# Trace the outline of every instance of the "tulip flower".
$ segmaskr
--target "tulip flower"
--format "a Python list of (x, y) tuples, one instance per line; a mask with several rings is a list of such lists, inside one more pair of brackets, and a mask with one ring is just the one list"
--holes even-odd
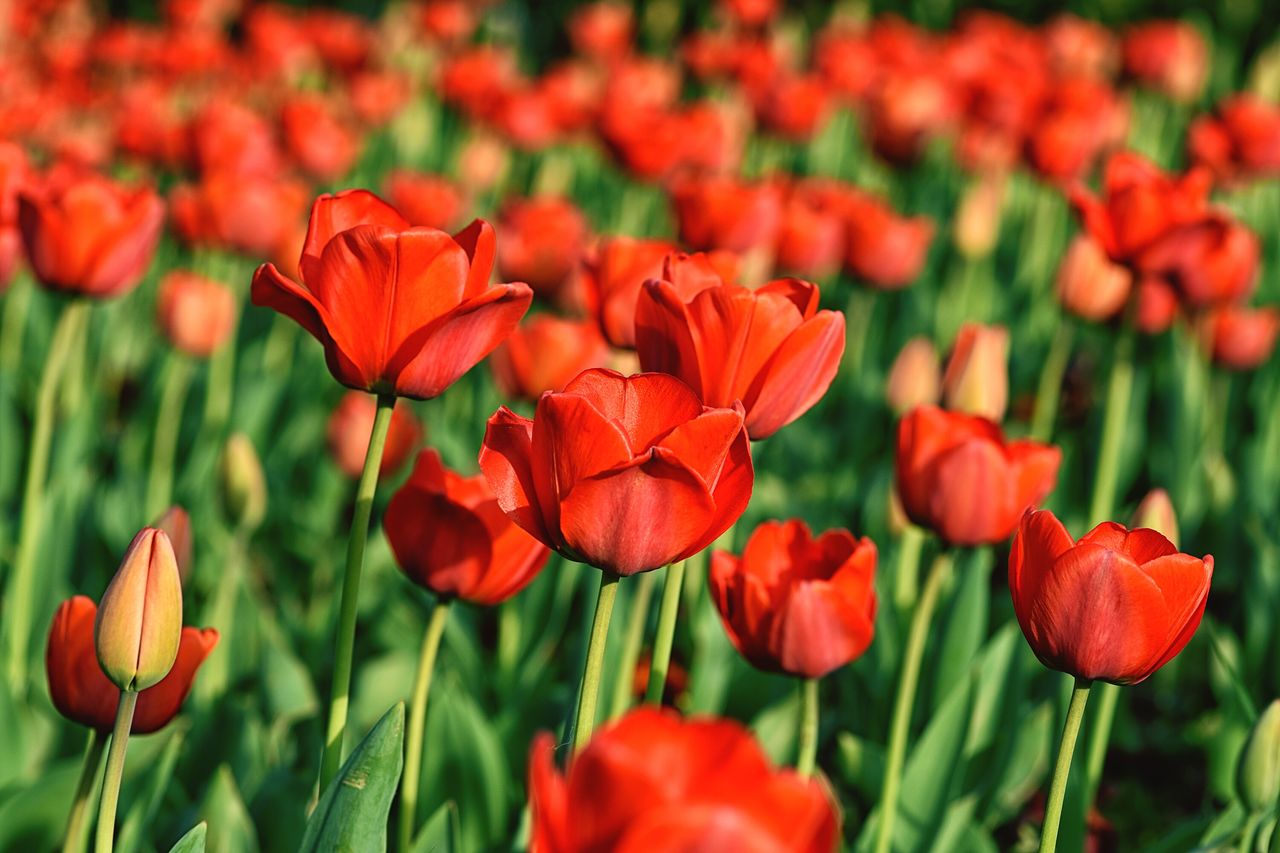
[(588, 230), (585, 218), (571, 202), (557, 197), (544, 197), (512, 202), (505, 206), (499, 226), (498, 263), (501, 276), (528, 282), (537, 294), (550, 298), (561, 298), (563, 287), (584, 253)]
[(1191, 25), (1175, 20), (1155, 20), (1137, 25), (1125, 33), (1122, 44), (1124, 71), (1140, 82), (1158, 90), (1175, 101), (1193, 102), (1202, 91), (1208, 72), (1208, 49), (1202, 36)]
[(1271, 356), (1280, 337), (1280, 308), (1269, 306), (1258, 308), (1236, 305), (1224, 305), (1211, 311), (1206, 320), (1210, 350), (1214, 361), (1226, 367), (1237, 370), (1253, 370), (1266, 363)]
[(499, 388), (507, 396), (536, 401), (545, 391), (559, 391), (581, 372), (589, 368), (606, 366), (611, 352), (592, 321), (573, 321), (543, 313), (537, 315), (515, 331), (490, 357), (490, 365)]
[[(375, 421), (377, 405), (374, 399), (368, 395), (353, 391), (345, 393), (328, 421), (327, 436), (330, 452), (339, 469), (347, 476), (354, 479), (360, 476)], [(380, 475), (396, 471), (408, 460), (421, 440), (423, 431), (421, 425), (409, 409), (397, 404), (393, 411), (379, 468)]]
[(817, 285), (792, 279), (774, 281), (754, 291), (730, 284), (705, 289), (686, 301), (675, 285), (664, 281), (647, 281), (637, 307), (637, 348), (643, 369), (677, 375), (695, 390), (707, 406), (725, 407), (740, 401), (746, 412), (746, 425), (752, 440), (764, 439), (804, 414), (823, 396), (835, 377), (845, 344), (845, 321), (839, 312), (818, 309), (819, 293)]
[(838, 271), (844, 256), (845, 225), (836, 212), (824, 208), (802, 192), (792, 192), (787, 198), (780, 227), (776, 261), (777, 268), (807, 278), (825, 279)]
[(944, 398), (948, 409), (987, 418), (993, 422), (1003, 419), (1008, 399), (1008, 358), (1009, 334), (1006, 327), (967, 323), (960, 330), (942, 381)]
[(1173, 323), (1178, 313), (1179, 305), (1177, 295), (1172, 286), (1160, 276), (1145, 276), (1138, 281), (1136, 289), (1135, 325), (1142, 333), (1153, 335), (1166, 331)]
[(1153, 530), (1165, 537), (1176, 547), (1179, 540), (1179, 530), (1177, 518), (1170, 496), (1166, 490), (1156, 488), (1147, 493), (1134, 512), (1131, 524), (1132, 528), (1145, 528)]
[(22, 258), (22, 244), (18, 221), (18, 192), (28, 179), (28, 165), (25, 150), (14, 142), (0, 142), (0, 295), (7, 289)]
[(606, 64), (616, 62), (631, 51), (634, 24), (631, 6), (609, 0), (598, 0), (576, 9), (570, 17), (567, 26), (569, 38), (576, 52)]
[(1098, 322), (1113, 318), (1123, 310), (1133, 288), (1133, 276), (1129, 269), (1112, 261), (1098, 242), (1087, 234), (1080, 234), (1070, 244), (1058, 270), (1056, 281), (1059, 302), (1070, 312), (1085, 319)]
[(174, 231), (184, 243), (200, 246), (208, 245), (237, 252), (255, 258), (272, 257), (293, 235), (300, 225), (308, 197), (306, 186), (299, 181), (262, 175), (243, 175), (229, 170), (203, 175), (198, 183), (177, 185), (170, 193), (170, 202)]
[(857, 202), (846, 214), (846, 249), (845, 264), (850, 271), (876, 289), (893, 290), (905, 287), (917, 278), (926, 260), (935, 229), (932, 221), (924, 217), (903, 218), (894, 213), (888, 206), (874, 199), (864, 199)]
[(225, 96), (209, 101), (191, 119), (188, 132), (191, 143), (194, 170), (202, 174), (219, 173), (262, 176), (276, 176), (280, 174), (282, 156), (269, 123), (250, 108)]
[(360, 138), (327, 101), (315, 96), (300, 96), (287, 101), (281, 110), (280, 119), (282, 134), (288, 154), (304, 172), (320, 181), (337, 181), (349, 172), (360, 154)]
[(230, 338), (238, 314), (234, 294), (223, 284), (186, 271), (172, 271), (161, 280), (157, 297), (157, 315), (161, 329), (176, 349), (199, 358), (208, 358)]
[(1247, 299), (1256, 283), (1260, 254), (1259, 240), (1250, 229), (1222, 215), (1212, 215), (1197, 223), (1173, 228), (1142, 252), (1135, 263), (1144, 273), (1161, 277), (1176, 289), (1185, 301), (1192, 306), (1201, 307)]
[(832, 853), (839, 842), (838, 814), (821, 784), (786, 770), (775, 770), (748, 731), (735, 721), (710, 718), (683, 720), (671, 712), (643, 707), (600, 731), (563, 774), (554, 767), (554, 739), (547, 733), (536, 738), (531, 749), (529, 773), (532, 853), (584, 853), (599, 850), (788, 850), (800, 853)]
[(1187, 146), (1191, 161), (1209, 169), (1218, 177), (1229, 181), (1253, 177), (1263, 178), (1280, 175), (1280, 108), (1252, 94), (1245, 93), (1232, 96), (1219, 104), (1214, 114), (1196, 119), (1189, 128)]
[(272, 263), (259, 267), (253, 278), (253, 303), (270, 307), (292, 318), (324, 345), (329, 369), (337, 380), (354, 389), (419, 399), (435, 398), (500, 343), (513, 330), (531, 301), (532, 293), (525, 284), (488, 285), (495, 245), (493, 229), (479, 219), (454, 237), (431, 228), (411, 227), (394, 209), (368, 191), (352, 190), (316, 199), (299, 264), (302, 282), (294, 282), (280, 273)]
[(588, 302), (592, 307), (604, 337), (613, 347), (634, 348), (634, 326), (635, 308), (644, 280), (663, 277), (664, 260), (676, 247), (665, 240), (645, 240), (622, 236), (604, 239), (598, 248), (584, 258), (582, 274)]
[(385, 183), (386, 196), (391, 203), (412, 225), (447, 230), (459, 225), (466, 205), (466, 199), (460, 186), (445, 177), (401, 170), (391, 172)]
[(1240, 753), (1237, 769), (1237, 790), (1243, 803), (1250, 814), (1261, 814), (1274, 807), (1280, 796), (1280, 700), (1273, 700), (1261, 713)]
[(722, 249), (742, 254), (758, 248), (774, 246), (781, 219), (781, 193), (779, 187), (771, 183), (747, 183), (730, 177), (700, 177), (681, 180), (672, 188), (672, 198), (682, 241), (693, 248), (703, 250)]

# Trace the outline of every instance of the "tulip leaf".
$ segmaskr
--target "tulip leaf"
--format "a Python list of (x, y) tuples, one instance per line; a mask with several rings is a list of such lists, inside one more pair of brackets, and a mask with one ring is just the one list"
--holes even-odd
[[(187, 725), (179, 720), (170, 726), (170, 730), (158, 759), (148, 764), (148, 771), (139, 790), (134, 796), (119, 833), (115, 848), (120, 853), (133, 853), (141, 848), (143, 839), (155, 818), (170, 783), (185, 740)], [(203, 833), (199, 849), (204, 850)]]
[(216, 771), (198, 813), (213, 828), (206, 840), (207, 848), (214, 853), (252, 853), (260, 848), (255, 826), (246, 807), (231, 769), (223, 763)]
[(75, 789), (80, 770), (78, 758), (59, 763), (42, 773), (38, 779), (20, 788), (0, 791), (0, 850), (51, 850), (59, 847), (70, 801)]
[(300, 848), (301, 853), (317, 853), (334, 850), (353, 851), (385, 851), (387, 824), (391, 804), (398, 786), (402, 769), (405, 705), (398, 702), (386, 712), (343, 765), (338, 775), (326, 789), (308, 823)]
[(752, 721), (750, 727), (760, 745), (775, 764), (788, 764), (794, 759), (796, 747), (796, 733), (798, 729), (800, 716), (799, 690), (791, 689), (784, 697), (765, 708)]
[(204, 853), (206, 847), (207, 823), (201, 822), (193, 827), (176, 842), (170, 849), (170, 853)]
[(841, 732), (837, 738), (837, 764), (845, 781), (856, 789), (860, 795), (869, 800), (875, 800), (883, 784), (885, 760), (884, 749), (878, 744), (872, 743), (849, 732)]
[[(427, 723), (427, 749), (424, 758), (424, 779), (449, 780), (442, 797), (437, 793), (437, 802), (445, 797), (469, 803), (472, 807), (459, 815), (466, 849), (488, 849), (504, 837), (512, 793), (511, 787), (512, 769), (496, 728), (460, 682), (451, 678), (433, 688)], [(426, 789), (427, 803), (433, 791)]]
[(411, 848), (411, 853), (455, 853), (462, 850), (460, 825), (457, 804), (451, 800), (440, 806), (419, 831)]
[[(958, 572), (959, 588), (951, 603), (948, 616), (937, 651), (932, 695), (935, 709), (950, 695), (955, 685), (966, 678), (987, 633), (987, 623), (990, 599), (990, 581), (994, 560), (991, 549), (984, 547), (973, 551), (961, 558), (963, 564)], [(1000, 683), (991, 678), (993, 684)]]

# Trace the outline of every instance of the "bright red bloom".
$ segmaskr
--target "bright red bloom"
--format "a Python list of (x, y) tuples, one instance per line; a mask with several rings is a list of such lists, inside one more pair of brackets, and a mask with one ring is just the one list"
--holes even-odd
[(900, 217), (882, 201), (868, 196), (855, 199), (845, 213), (846, 228), (845, 263), (849, 270), (875, 288), (890, 290), (904, 288), (917, 278), (927, 259), (935, 228), (933, 221), (926, 217)]
[(624, 57), (631, 52), (634, 25), (632, 9), (629, 5), (608, 0), (600, 0), (578, 7), (570, 17), (568, 23), (568, 34), (575, 50), (583, 55), (605, 63), (611, 63)]
[(343, 121), (328, 102), (316, 96), (300, 96), (292, 99), (283, 106), (280, 115), (282, 134), (289, 155), (303, 171), (320, 181), (335, 181), (349, 173), (360, 153), (360, 138), (349, 124)]
[(551, 551), (513, 523), (503, 512), (481, 473), (467, 478), (445, 468), (437, 451), (429, 448), (419, 453), (411, 476), (391, 498), (382, 524), (399, 566), (409, 579), (444, 599), (458, 598), (473, 604), (491, 607), (505, 601), (529, 584), (546, 563)]
[(617, 236), (602, 241), (598, 248), (584, 258), (583, 277), (588, 301), (596, 315), (600, 329), (611, 345), (624, 348), (634, 348), (635, 308), (644, 280), (662, 277), (664, 260), (676, 247), (666, 240), (651, 240)]
[(1112, 261), (1101, 246), (1087, 233), (1080, 233), (1070, 244), (1059, 266), (1056, 282), (1059, 301), (1070, 312), (1090, 321), (1104, 321), (1116, 316), (1124, 307), (1133, 288), (1133, 275), (1129, 269)]
[(1068, 13), (1059, 15), (1042, 27), (1048, 63), (1051, 71), (1059, 77), (1104, 80), (1110, 78), (1119, 62), (1119, 48), (1116, 38), (1107, 27), (1097, 22), (1076, 17)]
[(666, 374), (642, 374), (628, 378), (611, 370), (592, 369), (581, 374), (560, 393), (547, 393), (539, 400), (533, 421), (519, 416), (504, 407), (490, 417), (479, 463), (501, 506), (512, 520), (545, 544), (571, 558), (622, 576), (653, 570), (701, 551), (732, 525), (746, 507), (754, 478), (742, 410), (704, 407), (690, 388)]
[(1058, 81), (1049, 96), (1044, 110), (1029, 129), (1026, 151), (1031, 164), (1043, 175), (1051, 180), (1064, 181), (1081, 178), (1090, 171), (1100, 154), (1105, 150), (1123, 143), (1128, 127), (1128, 108), (1109, 86), (1102, 82), (1090, 79), (1077, 78)]
[(591, 320), (571, 320), (540, 312), (519, 328), (490, 356), (489, 361), (499, 388), (505, 396), (536, 401), (545, 391), (560, 391), (575, 377), (586, 369), (605, 366), (611, 356), (608, 346)]
[(839, 828), (838, 812), (819, 782), (773, 767), (748, 730), (735, 721), (710, 718), (685, 720), (671, 712), (643, 707), (599, 730), (562, 775), (554, 766), (555, 739), (548, 733), (536, 737), (530, 753), (529, 781), (532, 824), (531, 853), (571, 853), (663, 851), (791, 851), (795, 853), (831, 853), (837, 848)]
[(1125, 72), (1145, 85), (1155, 88), (1175, 100), (1186, 102), (1194, 101), (1203, 89), (1208, 70), (1208, 48), (1198, 31), (1191, 25), (1175, 20), (1148, 21), (1134, 27), (1124, 34), (1122, 45)]
[(1177, 315), (1179, 306), (1177, 293), (1167, 281), (1157, 276), (1145, 276), (1139, 280), (1136, 290), (1135, 326), (1145, 334), (1154, 335), (1164, 332), (1172, 325)]
[(421, 8), (421, 20), (428, 35), (437, 40), (448, 43), (458, 43), (466, 40), (474, 31), (478, 21), (477, 9), (464, 0), (428, 0)]
[(800, 141), (808, 140), (821, 130), (831, 113), (831, 98), (825, 81), (820, 75), (786, 75), (773, 81), (769, 88), (763, 93), (757, 105), (757, 112), (763, 126), (785, 138)]
[(936, 531), (944, 540), (957, 545), (995, 544), (1010, 537), (1026, 509), (1039, 504), (1053, 489), (1062, 455), (1059, 448), (1026, 440), (1007, 442), (999, 426), (985, 418), (941, 410), (932, 406), (921, 406), (900, 420), (897, 437), (896, 480), (903, 507), (912, 521)]
[(202, 173), (219, 172), (246, 175), (250, 174), (276, 177), (280, 171), (281, 155), (271, 126), (265, 119), (247, 107), (226, 96), (209, 102), (191, 120), (188, 131), (191, 154), (196, 171)]
[(740, 558), (722, 550), (712, 553), (708, 588), (732, 642), (741, 654), (757, 668), (804, 678), (820, 678), (862, 656), (872, 640), (877, 602), (873, 582), (878, 552), (869, 538), (856, 539), (844, 529), (831, 530), (814, 539), (807, 524), (795, 519), (784, 522), (768, 521), (755, 528)]
[(300, 226), (309, 195), (308, 189), (299, 181), (252, 174), (243, 175), (232, 172), (206, 173), (196, 184), (179, 184), (170, 193), (171, 216), (175, 233), (184, 243), (228, 249), (259, 259), (271, 258)]
[(352, 109), (361, 122), (372, 127), (382, 127), (396, 117), (407, 104), (413, 95), (413, 81), (407, 74), (394, 71), (365, 71), (353, 76), (348, 88)]
[(720, 0), (720, 6), (726, 12), (738, 23), (744, 26), (751, 27), (761, 26), (769, 22), (777, 13), (780, 7), (778, 0)]
[(28, 261), (39, 283), (50, 289), (103, 299), (122, 295), (138, 284), (148, 268), (161, 233), (165, 205), (150, 187), (126, 188), (100, 175), (69, 170), (56, 170), (44, 180), (27, 186), (19, 192), (19, 222)]
[[(87, 596), (76, 596), (62, 603), (53, 619), (46, 651), (46, 669), (50, 694), (54, 707), (67, 719), (105, 734), (113, 730), (120, 691), (102, 671), (94, 647), (94, 625), (98, 606)], [(218, 643), (219, 635), (215, 629), (183, 627), (177, 655), (170, 671), (161, 681), (139, 693), (131, 729), (132, 734), (147, 734), (163, 728), (177, 715), (190, 690), (197, 670)]]
[(958, 112), (957, 96), (941, 69), (923, 63), (909, 67), (895, 69), (885, 75), (871, 91), (866, 118), (870, 142), (876, 153), (893, 163), (910, 163), (918, 157), (928, 140), (941, 132), (953, 123)]
[(561, 296), (561, 289), (583, 256), (589, 229), (585, 217), (571, 201), (557, 197), (543, 197), (514, 201), (505, 205), (499, 225), (498, 258), (499, 273), (503, 277), (527, 282), (540, 297), (555, 298)]
[(302, 283), (291, 281), (269, 263), (257, 269), (251, 290), (254, 304), (271, 307), (292, 318), (324, 345), (327, 363), (334, 378), (351, 388), (420, 399), (435, 398), (507, 337), (528, 308), (533, 292), (523, 283), (489, 286), (495, 239), (491, 226), (479, 219), (453, 237), (436, 229), (413, 227), (390, 206), (366, 190), (353, 190), (319, 197), (313, 206), (307, 236), (299, 264)]
[(1197, 223), (1174, 228), (1141, 253), (1135, 262), (1142, 272), (1161, 277), (1170, 283), (1189, 304), (1196, 306), (1204, 306), (1247, 299), (1256, 282), (1260, 256), (1259, 240), (1249, 228), (1223, 215), (1215, 214)]
[(838, 271), (844, 256), (846, 224), (837, 213), (818, 203), (801, 189), (790, 193), (784, 205), (776, 254), (776, 268), (810, 279), (824, 279)]
[(1188, 132), (1188, 151), (1192, 161), (1208, 168), (1221, 178), (1230, 179), (1241, 177), (1267, 177), (1280, 175), (1280, 108), (1252, 94), (1242, 93), (1228, 98), (1217, 107), (1214, 115), (1200, 117), (1193, 122)]
[(459, 225), (468, 200), (458, 184), (443, 176), (402, 170), (395, 170), (389, 174), (384, 185), (387, 199), (411, 224), (444, 230), (450, 230)]
[(770, 247), (774, 245), (781, 217), (781, 192), (777, 185), (767, 182), (750, 183), (728, 176), (686, 178), (676, 183), (671, 192), (682, 241), (697, 250), (721, 249), (742, 253), (758, 247)]
[(1201, 620), (1207, 601), (1213, 570), (1213, 557), (1196, 558), (1182, 553), (1159, 532), (1142, 528), (1130, 530), (1114, 522), (1103, 522), (1075, 543), (1059, 520), (1049, 511), (1028, 512), (1022, 519), (1010, 553), (1009, 582), (1015, 612), (1027, 642), (1045, 667), (1086, 679), (1129, 685), (1141, 682), (1177, 655), (1192, 637)]
[(160, 283), (157, 296), (157, 316), (161, 329), (176, 349), (196, 357), (208, 358), (229, 339), (235, 327), (237, 316), (236, 295), (223, 284), (188, 271), (176, 270), (165, 275)]
[(1224, 305), (1213, 310), (1206, 319), (1213, 359), (1220, 364), (1238, 370), (1250, 370), (1259, 367), (1269, 359), (1280, 336), (1280, 310), (1273, 306), (1255, 308), (1233, 305)]
[(637, 307), (637, 348), (643, 370), (669, 373), (687, 382), (708, 406), (725, 407), (740, 401), (746, 412), (745, 423), (752, 440), (765, 438), (804, 414), (823, 396), (835, 377), (845, 344), (845, 319), (839, 311), (818, 310), (820, 293), (816, 284), (785, 278), (753, 290), (731, 284), (708, 288), (686, 298), (675, 285), (666, 281), (647, 281)]
[[(348, 391), (330, 417), (327, 428), (328, 443), (333, 459), (343, 473), (354, 479), (361, 475), (375, 420), (377, 404), (374, 397), (358, 391)], [(410, 411), (398, 403), (393, 411), (379, 470), (381, 475), (400, 468), (416, 448), (422, 437), (422, 427)]]

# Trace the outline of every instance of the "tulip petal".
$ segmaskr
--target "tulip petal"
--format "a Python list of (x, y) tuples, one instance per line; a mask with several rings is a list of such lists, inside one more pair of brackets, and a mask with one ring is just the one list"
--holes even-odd
[(1008, 579), (1015, 611), (1025, 633), (1029, 630), (1024, 618), (1040, 595), (1042, 585), (1058, 558), (1073, 547), (1075, 543), (1064, 526), (1052, 512), (1027, 510), (1023, 516), (1011, 547)]
[(607, 417), (595, 406), (593, 398), (570, 393), (544, 395), (538, 403), (533, 434), (533, 467), (539, 483), (554, 483), (554, 495), (544, 495), (544, 513), (551, 519), (556, 496), (563, 502), (581, 480), (633, 464), (634, 456), (620, 425)]
[(1123, 549), (1141, 566), (1161, 558), (1178, 554), (1178, 548), (1161, 533), (1155, 530), (1146, 528), (1137, 528), (1127, 533)]
[(710, 546), (738, 520), (748, 505), (754, 484), (754, 472), (750, 449), (750, 443), (746, 431), (742, 430), (732, 444), (717, 481), (711, 487), (715, 510), (702, 537), (694, 542), (678, 559), (684, 559), (697, 553)]
[(299, 264), (300, 274), (305, 282), (314, 283), (318, 277), (322, 253), (329, 242), (338, 234), (360, 225), (382, 226), (396, 232), (408, 229), (411, 225), (393, 207), (367, 190), (353, 189), (333, 194), (324, 194), (317, 197), (312, 206), (308, 223), (308, 229)]
[(490, 283), (496, 250), (496, 238), (494, 230), (489, 223), (481, 219), (476, 219), (452, 238), (464, 250), (469, 262), (466, 284), (463, 293), (463, 299), (473, 299), (485, 292)]
[(701, 398), (704, 394), (698, 352), (686, 307), (674, 285), (667, 282), (650, 280), (645, 282), (637, 299), (635, 317), (635, 344), (642, 370), (682, 377)]
[(743, 402), (748, 411), (747, 422), (748, 430), (754, 440), (766, 438), (804, 414), (826, 393), (835, 377), (845, 348), (845, 318), (840, 312), (824, 311), (804, 322), (782, 342), (745, 392)]
[(1153, 661), (1143, 678), (1155, 672), (1182, 651), (1196, 631), (1201, 621), (1206, 607), (1213, 567), (1213, 558), (1209, 555), (1200, 561), (1184, 553), (1162, 558), (1142, 567), (1160, 587), (1170, 610), (1172, 638), (1164, 652)]
[(1054, 488), (1061, 461), (1061, 452), (1058, 447), (1029, 441), (1015, 441), (1008, 444), (1006, 452), (1014, 482), (1014, 511), (1020, 515), (1025, 509), (1037, 507)]
[(533, 422), (502, 407), (490, 417), (479, 457), (480, 467), (502, 510), (518, 525), (541, 542), (554, 549), (562, 544), (548, 529), (540, 510), (531, 460)]
[(86, 289), (92, 293), (109, 296), (139, 281), (144, 274), (161, 236), (165, 207), (161, 199), (148, 189), (131, 200), (123, 218), (112, 226), (110, 234), (96, 248), (95, 256), (86, 272)]
[(219, 642), (219, 632), (212, 628), (201, 629), (190, 627), (183, 627), (178, 653), (172, 668), (167, 676), (157, 684), (139, 693), (131, 730), (135, 734), (147, 734), (163, 728), (180, 710), (192, 687), (197, 670)]
[(567, 788), (564, 778), (557, 770), (554, 763), (554, 738), (548, 733), (541, 733), (535, 737), (530, 751), (528, 784), (530, 797), (531, 827), (531, 848), (548, 853), (572, 853), (574, 848), (569, 837), (572, 825), (569, 819)]
[(490, 539), (485, 523), (477, 514), (444, 495), (416, 487), (412, 478), (406, 485), (394, 494), (386, 510), (383, 525), (397, 563), (409, 579), (439, 596), (466, 598), (490, 567), (492, 558)]
[(1015, 505), (1012, 477), (1002, 448), (993, 442), (975, 439), (966, 441), (945, 451), (936, 462), (933, 477), (934, 489), (930, 497), (929, 514), (935, 529), (945, 540), (953, 544), (973, 545), (998, 542), (1008, 537), (1018, 523), (1021, 507)]
[(614, 370), (592, 369), (583, 372), (565, 386), (564, 393), (586, 397), (604, 417), (616, 423), (624, 432), (633, 455), (640, 455), (678, 426), (703, 413), (703, 406), (692, 389), (674, 376), (661, 373), (644, 373), (625, 378)]
[(657, 445), (669, 450), (699, 476), (710, 490), (718, 480), (726, 458), (735, 438), (743, 429), (743, 416), (741, 411), (732, 409), (711, 409), (676, 427), (660, 440)]

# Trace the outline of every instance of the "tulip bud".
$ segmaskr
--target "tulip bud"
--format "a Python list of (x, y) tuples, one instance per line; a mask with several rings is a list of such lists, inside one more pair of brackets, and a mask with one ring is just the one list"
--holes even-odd
[(1122, 311), (1132, 288), (1132, 272), (1110, 260), (1102, 246), (1094, 239), (1086, 234), (1081, 234), (1074, 239), (1061, 261), (1056, 282), (1059, 301), (1068, 311), (1087, 320), (1102, 321), (1113, 317)]
[(951, 410), (982, 416), (997, 422), (1003, 418), (1007, 404), (1008, 390), (1007, 368), (1009, 340), (1008, 330), (1003, 327), (968, 323), (961, 328), (943, 378), (943, 388), (946, 407)]
[(1179, 542), (1179, 530), (1175, 511), (1167, 490), (1156, 488), (1147, 493), (1135, 510), (1132, 519), (1131, 528), (1147, 528), (1160, 533), (1176, 547)]
[(154, 528), (144, 528), (134, 539), (100, 602), (95, 623), (95, 649), (101, 669), (120, 690), (141, 691), (161, 681), (171, 669), (177, 656), (182, 627), (182, 594), (176, 557), (167, 534)]
[(998, 239), (1004, 195), (1004, 182), (1002, 177), (987, 177), (976, 182), (965, 191), (956, 213), (953, 234), (954, 243), (961, 254), (969, 259), (980, 259), (990, 254)]
[(1280, 795), (1280, 698), (1271, 702), (1258, 719), (1242, 751), (1237, 771), (1237, 782), (1239, 794), (1249, 813), (1260, 813), (1275, 806)]
[(936, 404), (940, 396), (941, 376), (940, 360), (936, 348), (930, 340), (924, 337), (916, 337), (907, 342), (897, 356), (888, 375), (886, 394), (888, 404), (895, 414), (902, 415), (920, 405)]
[(174, 552), (180, 576), (184, 583), (189, 575), (192, 560), (193, 544), (190, 517), (186, 510), (178, 505), (172, 505), (151, 525), (167, 534)]
[(246, 530), (252, 530), (260, 525), (266, 513), (267, 489), (260, 461), (252, 442), (242, 433), (234, 433), (228, 440), (223, 452), (221, 468), (221, 486), (224, 510), (227, 517)]

